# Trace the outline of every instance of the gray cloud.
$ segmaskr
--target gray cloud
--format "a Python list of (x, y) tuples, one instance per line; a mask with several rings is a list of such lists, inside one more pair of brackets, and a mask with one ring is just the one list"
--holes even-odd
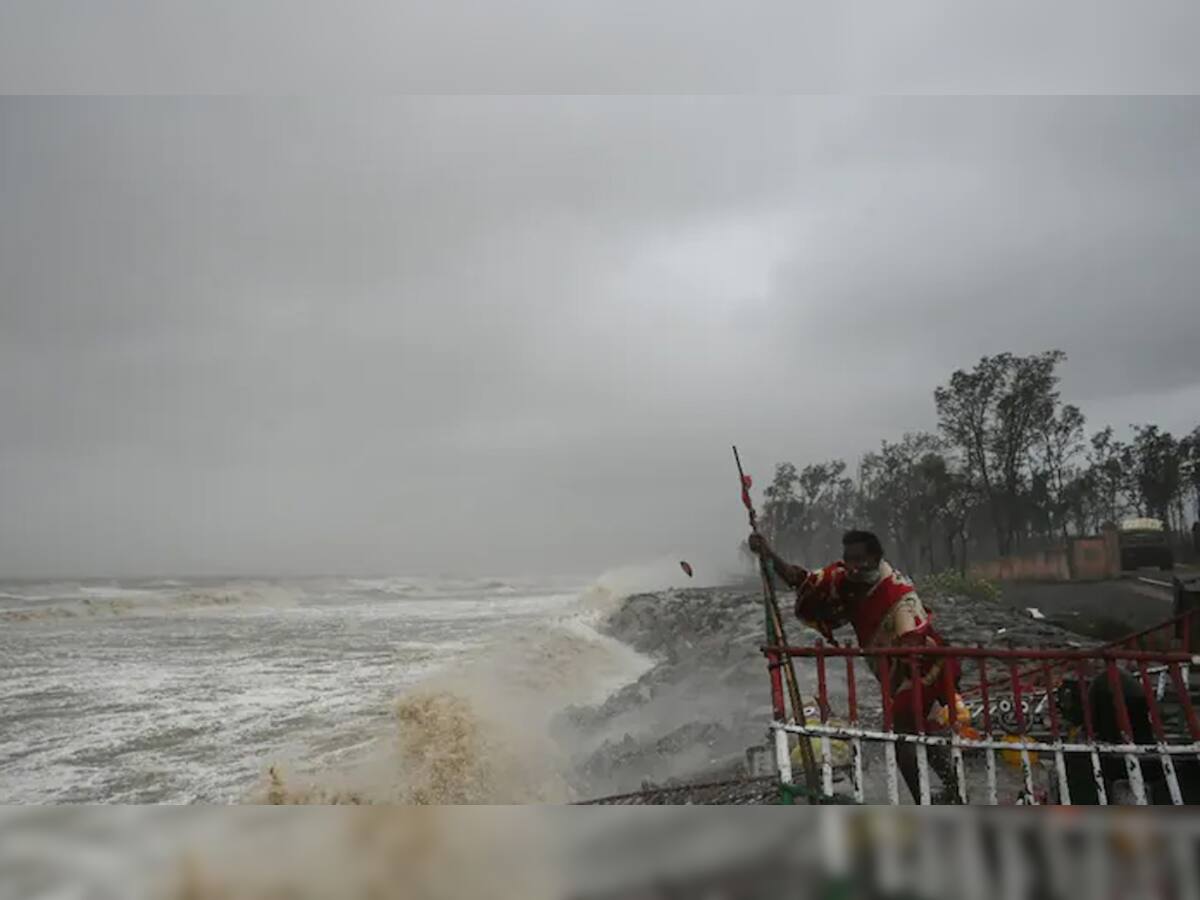
[(453, 0), (396, 3), (368, 0), (327, 5), (270, 0), (211, 0), (202, 4), (164, 4), (155, 0), (11, 0), (0, 8), (0, 83), (8, 93), (310, 93), (316, 91), (446, 93), (737, 93), (751, 91), (857, 92), (1184, 93), (1200, 88), (1200, 70), (1192, 38), (1200, 28), (1200, 12), (1190, 0), (1147, 0), (1135, 6), (1115, 0), (1011, 0), (1002, 4), (963, 3), (959, 0), (914, 0), (905, 4), (807, 3), (790, 0), (649, 0), (635, 4), (585, 0), (507, 0), (503, 5)]
[(158, 98), (0, 100), (0, 518), (0, 571), (26, 572), (585, 570), (667, 554), (717, 564), (744, 531), (727, 446), (739, 441), (760, 480), (777, 460), (856, 455), (882, 438), (933, 424), (932, 387), (983, 353), (1062, 346), (1071, 356), (1065, 390), (1096, 421), (1123, 425), (1134, 413), (1177, 430), (1195, 425), (1200, 369), (1195, 360), (1200, 119), (1195, 99), (382, 98), (332, 99)]

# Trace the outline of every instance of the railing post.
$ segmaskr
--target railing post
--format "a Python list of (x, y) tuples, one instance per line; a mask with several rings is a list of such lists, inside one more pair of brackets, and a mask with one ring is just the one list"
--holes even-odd
[(1059, 790), (1059, 803), (1063, 805), (1071, 805), (1070, 793), (1062, 744), (1061, 724), (1055, 692), (1054, 678), (1051, 665), (1048, 661), (1044, 664), (1043, 673), (1046, 687), (1052, 739), (1054, 747), (1055, 767)]
[(898, 777), (898, 766), (896, 752), (896, 734), (894, 728), (894, 714), (891, 687), (891, 660), (885, 655), (879, 658), (880, 672), (879, 676), (881, 685), (884, 729), (887, 735), (884, 746), (887, 790), (889, 803), (894, 806), (899, 805)]
[[(987, 656), (979, 656), (979, 668), (982, 706), (983, 729), (984, 737), (990, 741), (993, 736), (991, 716), (991, 707), (987, 669)], [(986, 751), (986, 759), (988, 804), (994, 806), (998, 805), (996, 761), (996, 751), (989, 747)]]
[(948, 733), (951, 744), (951, 763), (956, 783), (954, 788), (957, 793), (959, 803), (964, 805), (968, 803), (964, 760), (959, 738), (957, 696), (952, 670), (959, 668), (956, 659), (952, 657), (944, 659), (942, 672), (943, 676), (943, 692), (946, 704)]
[[(818, 686), (818, 708), (819, 718), (822, 725), (827, 725), (829, 720), (829, 706), (827, 688), (825, 646), (823, 641), (818, 640), (815, 645)], [(833, 777), (831, 743), (828, 735), (821, 735), (821, 752), (822, 790), (827, 797), (833, 794)]]
[[(1110, 657), (1106, 662), (1106, 671), (1109, 684), (1113, 694), (1113, 701), (1116, 712), (1118, 725), (1124, 741), (1127, 745), (1135, 745), (1135, 740), (1121, 681), (1115, 661)], [(1136, 805), (1147, 805), (1144, 779), (1139, 760), (1133, 752), (1125, 752), (1124, 758), (1130, 785)]]
[[(1094, 721), (1088, 688), (1089, 680), (1084, 662), (1080, 660), (1076, 665), (1077, 683), (1081, 701), (1085, 732), (1088, 743), (1094, 745), (1095, 739)], [(1107, 805), (1107, 787), (1099, 754), (1093, 747), (1090, 753), (1094, 782), (1097, 792), (1097, 802), (1101, 805)]]
[[(853, 789), (855, 801), (860, 804), (864, 802), (864, 780), (861, 737), (854, 737), (851, 742), (853, 759)], [(845, 658), (847, 676), (848, 704), (848, 716), (851, 727), (857, 730), (858, 726), (857, 687), (855, 677), (854, 657), (848, 654)]]
[[(1014, 714), (1016, 719), (1019, 739), (1023, 745), (1027, 739), (1027, 728), (1023, 705), (1023, 696), (1017, 662), (1010, 660), (1009, 669), (1013, 695)], [(1031, 805), (1037, 805), (1037, 800), (1033, 778), (1032, 765), (1027, 748), (1021, 746), (1020, 757), (1023, 774), (1025, 790)]]
[[(907, 658), (910, 668), (912, 705), (915, 721), (915, 726), (918, 738), (926, 735), (923, 683), (919, 657), (915, 654), (910, 654)], [(926, 806), (931, 805), (931, 798), (929, 777), (928, 748), (924, 742), (918, 741), (916, 745), (919, 791), (919, 804)]]

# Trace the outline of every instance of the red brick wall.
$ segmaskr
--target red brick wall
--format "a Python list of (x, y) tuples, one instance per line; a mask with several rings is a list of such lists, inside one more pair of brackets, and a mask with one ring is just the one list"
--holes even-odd
[(970, 570), (974, 575), (992, 580), (1070, 581), (1071, 575), (1066, 552), (1060, 548), (1051, 550), (1009, 557), (973, 565)]
[(975, 576), (1000, 581), (1038, 581), (1103, 580), (1120, 576), (1120, 560), (1116, 529), (1106, 529), (1101, 536), (1072, 539), (1067, 546), (973, 564), (969, 569)]

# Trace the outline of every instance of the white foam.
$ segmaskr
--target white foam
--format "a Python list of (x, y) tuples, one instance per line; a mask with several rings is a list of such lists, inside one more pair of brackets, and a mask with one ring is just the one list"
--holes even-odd
[(40, 602), (54, 599), (53, 595), (37, 594), (19, 594), (0, 591), (0, 600), (9, 600), (21, 602)]
[(126, 588), (118, 586), (81, 586), (77, 591), (84, 596), (105, 599), (126, 599), (135, 600), (160, 596), (153, 590)]
[[(407, 578), (201, 584), (155, 590), (91, 584), (89, 593), (72, 589), (73, 599), (26, 609), (32, 618), (59, 610), (54, 643), (45, 644), (32, 626), (9, 629), (0, 666), (7, 702), (0, 710), (0, 730), (17, 734), (4, 765), (7, 797), (13, 801), (219, 802), (244, 798), (266, 766), (276, 759), (295, 759), (308, 771), (349, 768), (379, 736), (394, 746), (396, 724), (389, 718), (396, 696), (414, 685), (460, 690), (482, 713), (503, 719), (514, 733), (513, 750), (541, 766), (549, 718), (566, 704), (593, 702), (644, 672), (651, 662), (597, 629), (605, 608), (629, 590), (642, 589), (657, 578), (631, 578), (627, 569), (615, 585), (611, 573), (589, 592), (563, 591), (563, 579), (462, 579), (443, 583)], [(415, 585), (428, 592), (402, 601), (364, 593)], [(144, 617), (137, 629), (123, 628), (115, 616)], [(0, 628), (22, 621), (1, 610)], [(606, 603), (589, 607), (584, 599), (602, 594)], [(547, 773), (559, 771), (546, 755)]]

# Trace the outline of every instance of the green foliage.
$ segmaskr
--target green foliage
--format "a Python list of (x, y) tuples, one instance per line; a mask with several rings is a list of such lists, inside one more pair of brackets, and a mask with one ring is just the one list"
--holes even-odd
[(1001, 591), (998, 585), (986, 579), (964, 574), (953, 570), (949, 570), (921, 577), (917, 582), (919, 592), (933, 598), (941, 596), (960, 596), (982, 601), (995, 602), (1000, 599)]

